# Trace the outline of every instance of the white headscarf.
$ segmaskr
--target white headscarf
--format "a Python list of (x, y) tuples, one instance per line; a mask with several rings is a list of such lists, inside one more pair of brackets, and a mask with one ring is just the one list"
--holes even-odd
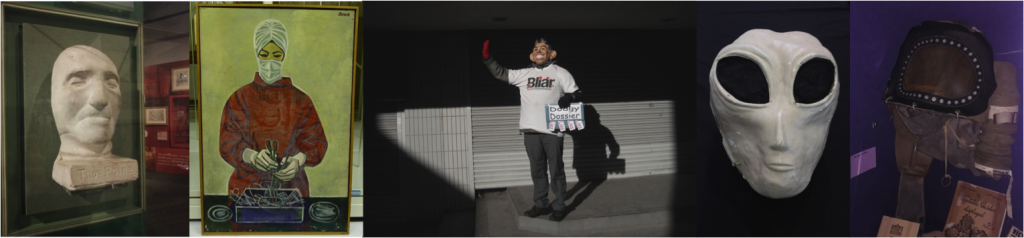
[(268, 19), (259, 23), (255, 29), (254, 34), (254, 50), (256, 54), (267, 44), (272, 41), (287, 53), (288, 43), (286, 27), (280, 21), (272, 19)]
[[(286, 53), (288, 46), (287, 33), (285, 27), (282, 22), (272, 19), (268, 19), (259, 23), (255, 29), (254, 34), (254, 48), (255, 54), (259, 54), (263, 47), (272, 41)], [(262, 60), (257, 57), (260, 77), (267, 83), (271, 84), (281, 79), (281, 68), (284, 62), (275, 60)]]

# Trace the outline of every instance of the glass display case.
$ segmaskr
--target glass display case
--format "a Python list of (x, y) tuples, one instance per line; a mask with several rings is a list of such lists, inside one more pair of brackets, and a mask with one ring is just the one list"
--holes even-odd
[(29, 2), (17, 3), (23, 5), (41, 9), (47, 9), (61, 11), (73, 12), (80, 15), (111, 19), (129, 22), (142, 22), (143, 12), (142, 3), (138, 2), (103, 2), (69, 1), (67, 2)]
[(4, 3), (0, 6), (3, 16), (3, 76), (2, 161), (4, 170), (2, 188), (3, 206), (3, 236), (37, 235), (138, 214), (145, 209), (145, 163), (143, 144), (143, 93), (141, 69), (141, 3), (43, 3)]

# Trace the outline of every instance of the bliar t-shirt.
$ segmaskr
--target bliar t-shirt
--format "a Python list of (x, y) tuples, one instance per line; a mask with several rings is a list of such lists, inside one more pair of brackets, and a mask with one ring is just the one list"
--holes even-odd
[(554, 64), (552, 64), (543, 68), (532, 67), (523, 69), (509, 70), (509, 84), (519, 87), (521, 98), (521, 103), (520, 122), (519, 129), (522, 131), (531, 131), (555, 135), (562, 137), (563, 133), (555, 133), (548, 130), (546, 123), (546, 104), (555, 104), (564, 93), (574, 93), (578, 88), (571, 74), (566, 70)]

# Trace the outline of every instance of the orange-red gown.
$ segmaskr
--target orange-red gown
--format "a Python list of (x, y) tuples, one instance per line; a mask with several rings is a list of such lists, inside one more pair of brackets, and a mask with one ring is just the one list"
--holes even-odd
[[(257, 73), (252, 83), (243, 86), (234, 92), (227, 101), (222, 114), (220, 140), (220, 150), (222, 158), (235, 168), (228, 185), (229, 193), (233, 195), (240, 195), (246, 187), (270, 186), (273, 175), (268, 172), (261, 172), (253, 165), (245, 163), (242, 157), (244, 149), (249, 148), (258, 152), (266, 147), (265, 139), (278, 142), (277, 157), (281, 160), (295, 155), (300, 151), (308, 156), (304, 166), (316, 166), (322, 161), (328, 145), (326, 136), (316, 109), (309, 96), (293, 85), (290, 78), (286, 77), (272, 84), (266, 84)], [(308, 179), (304, 170), (300, 168), (293, 180), (281, 183), (279, 188), (297, 188), (303, 197), (309, 197)]]

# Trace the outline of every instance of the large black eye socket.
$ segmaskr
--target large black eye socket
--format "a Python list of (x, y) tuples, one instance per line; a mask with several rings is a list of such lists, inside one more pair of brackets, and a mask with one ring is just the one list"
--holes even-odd
[(769, 93), (768, 84), (765, 75), (759, 65), (755, 62), (746, 58), (735, 56), (719, 59), (716, 68), (716, 76), (719, 83), (726, 91), (739, 100), (743, 102), (757, 104), (764, 104), (769, 102)]
[(830, 60), (819, 58), (815, 58), (803, 64), (800, 68), (794, 80), (794, 97), (797, 103), (809, 104), (820, 101), (829, 95), (833, 87), (835, 79), (835, 68)]

